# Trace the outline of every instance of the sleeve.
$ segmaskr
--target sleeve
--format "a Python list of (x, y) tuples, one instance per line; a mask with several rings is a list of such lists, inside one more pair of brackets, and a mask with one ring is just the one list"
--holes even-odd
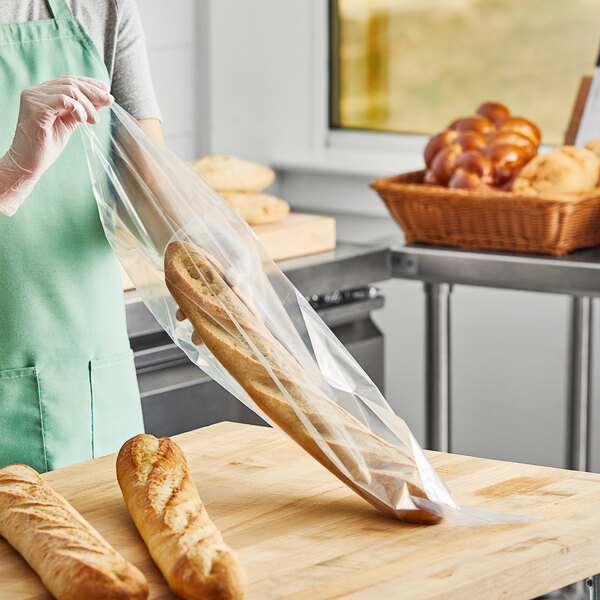
[(113, 75), (111, 85), (111, 92), (118, 103), (137, 119), (151, 118), (156, 119), (162, 119), (152, 82), (149, 65), (142, 23), (135, 0), (117, 0), (117, 12), (116, 37)]

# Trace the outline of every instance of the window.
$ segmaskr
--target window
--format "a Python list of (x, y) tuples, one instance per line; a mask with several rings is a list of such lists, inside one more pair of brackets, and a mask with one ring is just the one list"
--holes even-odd
[(512, 111), (536, 122), (542, 130), (545, 143), (561, 143), (567, 125), (581, 77), (592, 73), (600, 32), (600, 2), (593, 0), (331, 0), (330, 13), (330, 124), (331, 128), (362, 129), (430, 135), (441, 130), (456, 117), (471, 114), (482, 101), (495, 100), (505, 103)]

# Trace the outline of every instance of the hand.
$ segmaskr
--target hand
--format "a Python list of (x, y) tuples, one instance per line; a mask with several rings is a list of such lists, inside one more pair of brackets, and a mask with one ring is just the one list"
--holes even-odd
[[(199, 346), (204, 344), (203, 343), (203, 342), (195, 330), (194, 330), (192, 334), (191, 339), (194, 344)], [(176, 319), (181, 322), (187, 319), (187, 318), (184, 312), (179, 308), (178, 308), (176, 312)]]
[(51, 80), (25, 90), (21, 94), (19, 115), (13, 142), (7, 153), (0, 160), (0, 212), (12, 216), (32, 190), (39, 178), (58, 157), (65, 147), (78, 123), (89, 123), (94, 124), (98, 122), (98, 109), (111, 104), (113, 99), (109, 92), (109, 85), (99, 80), (76, 76), (67, 76)]

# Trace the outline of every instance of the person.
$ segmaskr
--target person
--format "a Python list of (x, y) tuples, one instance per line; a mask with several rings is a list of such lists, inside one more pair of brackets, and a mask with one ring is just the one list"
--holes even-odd
[(3, 117), (0, 132), (0, 370), (0, 467), (15, 462), (25, 463), (42, 472), (113, 452), (128, 438), (144, 430), (134, 364), (127, 334), (119, 264), (104, 235), (92, 190), (81, 136), (73, 133), (79, 123), (92, 123), (98, 135), (109, 135), (110, 120), (104, 117), (113, 98), (134, 116), (151, 134), (162, 140), (159, 110), (152, 86), (139, 14), (134, 0), (6, 0), (0, 4), (0, 113)]

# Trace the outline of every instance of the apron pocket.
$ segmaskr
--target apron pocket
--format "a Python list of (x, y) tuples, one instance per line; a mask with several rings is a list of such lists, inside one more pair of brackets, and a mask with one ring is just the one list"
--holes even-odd
[(0, 371), (0, 467), (15, 463), (25, 463), (40, 472), (47, 472), (47, 464), (41, 406), (41, 398), (37, 367), (28, 367)]
[(92, 419), (93, 439), (92, 448), (94, 458), (118, 451), (124, 442), (130, 438), (144, 431), (142, 413), (133, 357), (133, 352), (131, 350), (108, 358), (92, 359), (90, 363), (90, 374), (92, 405)]

